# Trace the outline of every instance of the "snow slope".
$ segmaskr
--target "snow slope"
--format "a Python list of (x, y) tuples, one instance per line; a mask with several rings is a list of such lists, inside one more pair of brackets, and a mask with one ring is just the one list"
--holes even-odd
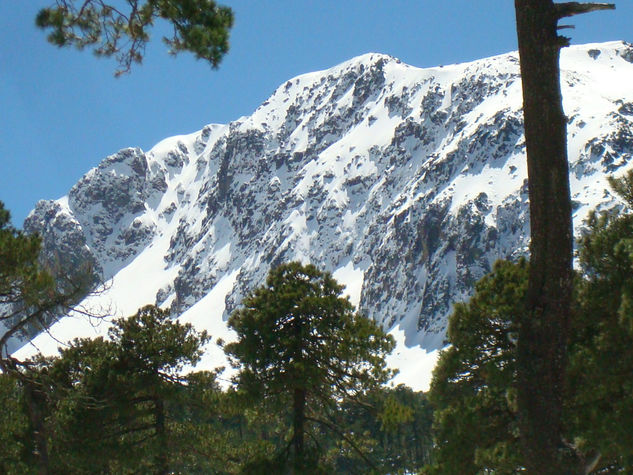
[[(84, 305), (126, 316), (148, 302), (171, 307), (176, 315), (228, 341), (232, 337), (223, 323), (251, 288), (262, 283), (270, 267), (290, 259), (314, 263), (330, 271), (345, 285), (352, 301), (394, 334), (399, 344), (390, 361), (402, 370), (398, 380), (425, 389), (439, 348), (443, 347), (447, 318), (454, 302), (468, 297), (474, 283), (489, 271), (494, 260), (526, 254), (529, 242), (529, 223), (519, 67), (516, 52), (472, 62), (429, 69), (415, 68), (387, 55), (366, 54), (327, 70), (295, 77), (281, 86), (253, 114), (226, 125), (210, 125), (193, 134), (166, 139), (147, 152), (134, 148), (122, 150), (91, 170), (61, 200), (40, 202), (26, 220), (25, 229), (42, 233), (47, 258), (92, 263), (101, 281), (111, 281), (106, 292), (86, 299)], [(568, 116), (569, 150), (575, 228), (578, 233), (590, 208), (616, 206), (605, 177), (630, 169), (633, 152), (633, 48), (624, 42), (574, 46), (563, 51), (561, 63), (564, 106)], [(69, 316), (50, 329), (58, 340), (103, 333), (105, 329)], [(21, 350), (21, 356), (34, 350), (54, 351), (58, 342), (45, 333)], [(222, 353), (211, 346), (204, 366), (224, 364)]]

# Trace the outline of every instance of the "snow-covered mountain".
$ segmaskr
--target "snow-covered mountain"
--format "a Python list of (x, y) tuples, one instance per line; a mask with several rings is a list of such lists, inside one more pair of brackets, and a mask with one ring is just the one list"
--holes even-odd
[[(174, 313), (211, 330), (213, 335), (226, 337), (225, 319), (251, 288), (262, 283), (271, 266), (290, 260), (309, 261), (333, 272), (362, 311), (394, 332), (406, 346), (432, 351), (441, 348), (452, 304), (470, 295), (474, 282), (487, 273), (496, 259), (526, 254), (530, 235), (518, 55), (512, 53), (468, 63), (427, 69), (411, 67), (388, 55), (366, 54), (327, 70), (299, 76), (284, 83), (251, 115), (225, 125), (210, 125), (193, 134), (166, 139), (147, 152), (131, 147), (104, 159), (58, 201), (40, 201), (24, 223), (26, 231), (42, 233), (45, 255), (60, 262), (92, 262), (101, 280), (112, 280), (107, 291), (84, 302), (128, 315), (147, 302), (173, 307)], [(616, 206), (605, 179), (632, 167), (633, 148), (633, 45), (620, 42), (567, 47), (561, 58), (564, 105), (568, 120), (571, 179), (576, 231), (591, 208)], [(66, 318), (51, 330), (65, 338), (95, 331), (78, 319)], [(58, 343), (43, 334), (34, 341), (40, 348), (55, 347)], [(400, 354), (404, 360), (409, 349), (400, 345)], [(218, 356), (210, 349), (209, 361)]]

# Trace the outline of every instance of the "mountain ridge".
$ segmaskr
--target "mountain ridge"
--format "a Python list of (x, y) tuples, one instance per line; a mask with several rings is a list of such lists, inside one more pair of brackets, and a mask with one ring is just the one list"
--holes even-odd
[[(529, 226), (518, 55), (510, 53), (468, 63), (423, 69), (415, 68), (387, 55), (368, 53), (326, 70), (298, 76), (281, 85), (253, 114), (224, 125), (212, 124), (195, 133), (163, 140), (147, 152), (131, 147), (109, 157), (89, 172), (61, 200), (40, 202), (25, 221), (25, 230), (43, 235), (44, 255), (59, 261), (92, 263), (100, 280), (114, 279), (110, 299), (127, 300), (120, 310), (129, 315), (144, 302), (172, 306), (176, 315), (187, 311), (222, 287), (227, 293), (215, 303), (214, 319), (227, 317), (251, 288), (262, 283), (270, 266), (289, 260), (309, 261), (327, 269), (347, 285), (352, 300), (362, 311), (393, 331), (402, 331), (406, 345), (434, 351), (443, 345), (446, 320), (453, 303), (468, 296), (475, 281), (488, 272), (495, 259), (527, 254)], [(629, 169), (633, 150), (633, 94), (626, 86), (633, 77), (633, 47), (623, 41), (565, 48), (561, 60), (563, 95), (569, 122), (570, 167), (576, 232), (590, 208), (617, 206), (606, 184), (606, 175)], [(123, 272), (147, 276), (144, 291), (124, 293), (116, 283)], [(222, 328), (208, 317), (196, 316), (201, 326)], [(44, 335), (34, 342), (43, 345)]]

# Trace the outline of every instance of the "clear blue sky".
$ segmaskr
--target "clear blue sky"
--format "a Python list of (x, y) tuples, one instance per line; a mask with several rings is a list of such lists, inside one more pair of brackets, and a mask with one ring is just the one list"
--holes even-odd
[[(143, 64), (134, 68), (130, 75), (114, 79), (115, 60), (95, 59), (90, 52), (56, 48), (46, 43), (44, 33), (33, 26), (37, 10), (53, 0), (0, 0), (0, 198), (12, 212), (14, 225), (21, 227), (23, 219), (39, 199), (55, 199), (63, 196), (80, 177), (103, 158), (127, 146), (138, 146), (146, 150), (166, 136), (194, 132), (209, 123), (226, 123), (253, 112), (281, 83), (299, 74), (327, 68), (358, 55), (373, 51), (390, 54), (409, 64), (422, 67), (468, 61), (516, 49), (512, 0), (219, 0), (234, 9), (236, 19), (231, 38), (231, 49), (218, 71), (184, 53), (174, 58), (168, 55), (157, 31)], [(578, 43), (623, 40), (633, 42), (633, 0), (616, 0), (617, 12), (598, 12), (570, 19), (577, 29), (565, 31)]]

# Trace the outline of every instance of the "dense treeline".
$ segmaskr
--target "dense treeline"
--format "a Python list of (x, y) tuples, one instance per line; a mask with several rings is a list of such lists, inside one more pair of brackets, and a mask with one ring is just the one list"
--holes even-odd
[(167, 311), (149, 305), (128, 318), (115, 320), (106, 338), (76, 339), (55, 357), (38, 357), (15, 365), (0, 376), (0, 472), (10, 474), (47, 473), (81, 474), (114, 473), (392, 473), (419, 468), (429, 456), (431, 411), (424, 395), (403, 386), (385, 386), (394, 372), (387, 370), (384, 357), (393, 347), (393, 339), (373, 322), (356, 313), (348, 300), (340, 297), (343, 287), (315, 267), (291, 263), (274, 268), (264, 286), (255, 290), (228, 322), (238, 335), (237, 341), (224, 345), (238, 371), (230, 388), (220, 388), (216, 373), (204, 371), (185, 372), (196, 365), (210, 336), (172, 319)]
[[(184, 371), (194, 367), (211, 337), (171, 318), (168, 312), (149, 305), (130, 318), (115, 320), (107, 338), (75, 340), (55, 357), (39, 357), (19, 364), (3, 352), (4, 370), (0, 377), (0, 472), (10, 474), (47, 473), (202, 473), (349, 473), (510, 474), (524, 471), (517, 418), (516, 349), (518, 328), (527, 315), (525, 303), (529, 264), (522, 259), (516, 263), (500, 262), (477, 284), (472, 299), (456, 305), (447, 330), (451, 345), (442, 353), (428, 394), (386, 384), (393, 374), (385, 365), (385, 356), (393, 347), (393, 340), (375, 324), (356, 313), (332, 277), (310, 265), (286, 264), (272, 270), (265, 285), (253, 291), (229, 320), (238, 340), (223, 345), (237, 371), (229, 387), (222, 388), (214, 371)], [(633, 387), (630, 379), (633, 363), (633, 175), (610, 181), (626, 205), (613, 211), (590, 214), (587, 231), (580, 240), (564, 398), (564, 433), (568, 449), (594, 473), (627, 473), (633, 469)], [(30, 275), (38, 275), (37, 263), (32, 259), (37, 242), (12, 230), (3, 242), (5, 256), (11, 244), (26, 239)], [(21, 278), (22, 291), (29, 295), (29, 284), (43, 290), (42, 280)], [(2, 264), (4, 282), (12, 281), (8, 266)]]

